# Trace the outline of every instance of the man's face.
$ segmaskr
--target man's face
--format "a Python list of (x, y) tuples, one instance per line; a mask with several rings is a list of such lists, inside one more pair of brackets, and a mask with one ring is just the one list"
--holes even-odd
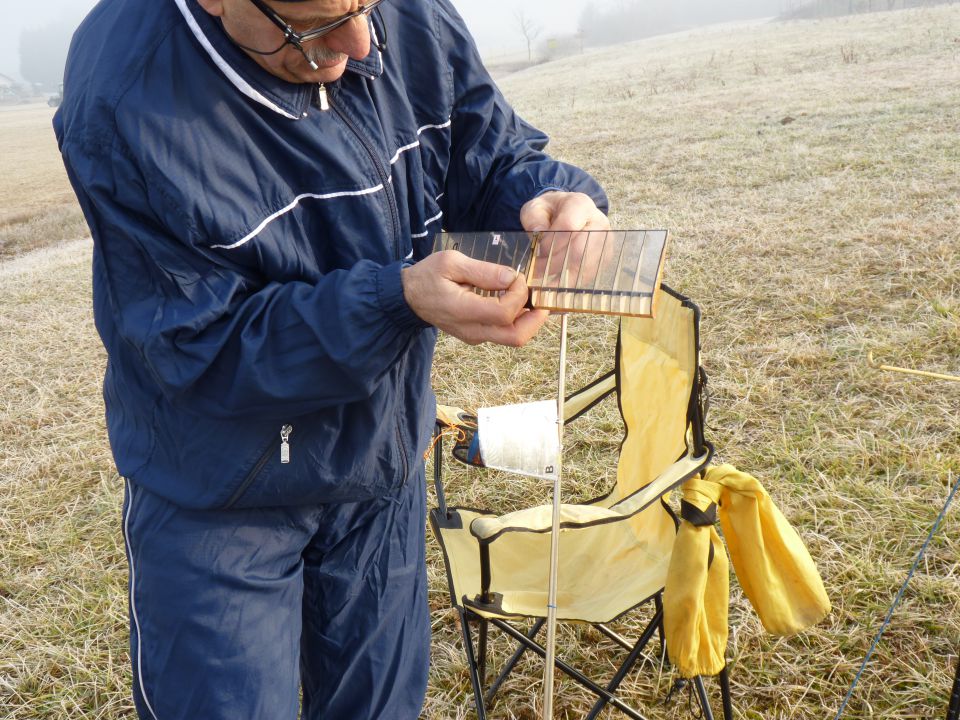
[[(301, 52), (289, 44), (275, 54), (265, 55), (246, 51), (254, 60), (271, 74), (291, 82), (333, 82), (342, 75), (348, 58), (363, 59), (370, 53), (370, 38), (367, 17), (359, 17), (316, 39), (304, 44), (305, 53), (320, 67), (314, 71)], [(198, 0), (207, 13), (221, 18), (226, 31), (236, 42), (249, 48), (268, 52), (280, 47), (284, 41), (283, 32), (266, 17), (250, 0)], [(358, 9), (360, 0), (305, 0), (301, 2), (291, 2), (279, 0), (264, 0), (270, 7), (297, 32), (303, 32), (325, 24)]]

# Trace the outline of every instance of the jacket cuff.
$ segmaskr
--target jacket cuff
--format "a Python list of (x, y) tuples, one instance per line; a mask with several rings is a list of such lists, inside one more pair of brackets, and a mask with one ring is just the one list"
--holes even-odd
[(539, 188), (533, 196), (533, 198), (539, 197), (544, 194), (550, 192), (570, 192), (559, 186), (544, 186)]
[(401, 262), (396, 262), (382, 267), (377, 271), (376, 282), (377, 297), (380, 307), (384, 313), (395, 325), (405, 330), (418, 330), (431, 326), (415, 314), (406, 301), (403, 292), (401, 277), (401, 271), (405, 264)]
[(597, 206), (605, 215), (609, 214), (609, 202), (607, 197), (598, 186), (599, 193), (591, 193), (589, 188), (583, 188), (575, 190), (570, 190), (564, 187), (556, 186), (540, 186), (533, 197), (538, 197), (549, 192), (583, 192), (592, 198)]

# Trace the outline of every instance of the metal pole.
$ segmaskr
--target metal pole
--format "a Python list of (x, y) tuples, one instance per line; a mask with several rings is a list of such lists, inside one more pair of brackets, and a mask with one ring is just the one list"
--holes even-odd
[(561, 318), (559, 371), (557, 405), (557, 417), (559, 448), (557, 470), (554, 478), (553, 497), (553, 511), (551, 533), (551, 553), (548, 598), (546, 653), (544, 675), (544, 695), (543, 720), (553, 720), (553, 693), (556, 635), (556, 612), (560, 522), (562, 454), (563, 450), (565, 382), (567, 335), (567, 314), (562, 314)]
[(960, 719), (960, 659), (958, 659), (958, 663), (948, 709), (947, 720), (956, 720)]

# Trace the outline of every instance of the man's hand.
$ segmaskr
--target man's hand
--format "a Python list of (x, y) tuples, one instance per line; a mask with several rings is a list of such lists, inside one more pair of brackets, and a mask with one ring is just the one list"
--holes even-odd
[[(527, 310), (528, 290), (524, 277), (507, 267), (475, 260), (454, 251), (445, 251), (431, 255), (402, 271), (403, 295), (413, 311), (426, 322), (470, 344), (489, 342), (518, 347), (527, 343), (541, 328), (550, 313), (543, 310)], [(554, 248), (556, 256), (563, 258), (567, 244), (573, 244), (570, 254), (571, 269), (580, 265), (587, 232), (610, 230), (609, 221), (589, 196), (579, 193), (551, 191), (527, 202), (521, 210), (521, 223), (528, 232), (555, 230), (571, 231), (562, 235), (564, 248)], [(489, 291), (490, 296), (483, 297), (473, 292), (474, 288)]]
[[(530, 340), (545, 322), (549, 313), (541, 310), (527, 310), (528, 291), (524, 278), (508, 267), (471, 259), (456, 251), (443, 251), (429, 256), (402, 271), (403, 296), (414, 312), (426, 322), (470, 344), (478, 344), (489, 341), (504, 345), (520, 347)], [(474, 292), (473, 287), (492, 292), (490, 297), (482, 297)]]
[(566, 230), (572, 232), (595, 230), (610, 230), (610, 222), (593, 201), (590, 196), (579, 193), (552, 191), (528, 201), (520, 210), (520, 223), (527, 232), (542, 232), (548, 230)]
[[(546, 236), (548, 242), (538, 243), (537, 250), (535, 285), (554, 286), (573, 286), (579, 278), (583, 282), (590, 282), (601, 269), (604, 243), (601, 238), (587, 246), (588, 233), (592, 231), (603, 232), (610, 230), (610, 222), (587, 194), (551, 191), (525, 203), (521, 210), (521, 223), (527, 232), (560, 231), (556, 234)], [(560, 277), (565, 266), (567, 277)], [(549, 267), (543, 263), (550, 257)]]

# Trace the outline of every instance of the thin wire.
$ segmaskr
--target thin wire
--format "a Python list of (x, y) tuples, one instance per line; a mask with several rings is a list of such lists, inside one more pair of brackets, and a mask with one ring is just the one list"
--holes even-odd
[(960, 474), (956, 480), (947, 499), (917, 556), (909, 572), (873, 641), (836, 715), (833, 720), (840, 720), (847, 705), (881, 638), (891, 622), (892, 616), (900, 603), (907, 587), (925, 554), (927, 548), (940, 526), (960, 486)]

